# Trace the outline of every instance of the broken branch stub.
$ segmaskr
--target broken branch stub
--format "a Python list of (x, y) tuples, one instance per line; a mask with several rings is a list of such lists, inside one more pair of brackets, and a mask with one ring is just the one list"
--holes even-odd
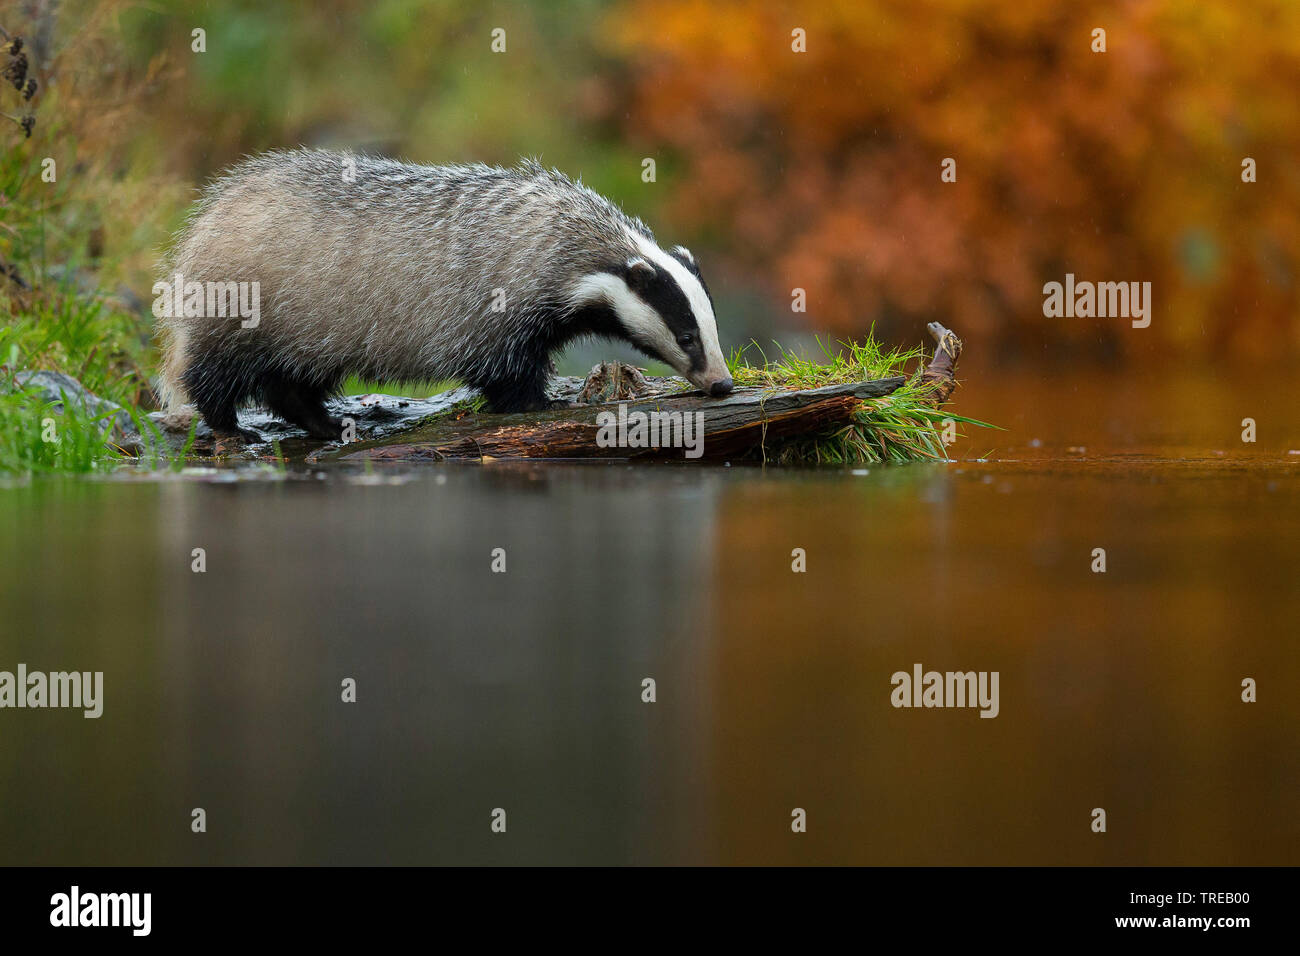
[(922, 376), (922, 384), (930, 386), (933, 400), (936, 407), (946, 403), (956, 386), (955, 369), (963, 347), (962, 341), (951, 331), (937, 322), (932, 322), (927, 325), (927, 329), (936, 342), (936, 349), (932, 359)]

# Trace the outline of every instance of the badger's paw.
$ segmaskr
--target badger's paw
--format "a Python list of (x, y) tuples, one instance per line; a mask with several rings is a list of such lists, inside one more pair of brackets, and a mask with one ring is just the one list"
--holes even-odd
[(237, 436), (247, 443), (252, 444), (259, 444), (266, 443), (267, 439), (259, 433), (250, 429), (238, 427), (232, 435)]

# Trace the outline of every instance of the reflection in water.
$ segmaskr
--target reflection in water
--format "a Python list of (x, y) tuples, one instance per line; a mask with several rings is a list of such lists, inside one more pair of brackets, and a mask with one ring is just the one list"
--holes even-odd
[[(1293, 396), (1257, 396), (1238, 409), (1231, 381), (1180, 404), (1173, 383), (1163, 405), (1125, 387), (1052, 386), (1070, 402), (988, 385), (962, 394), (961, 411), (1009, 424), (1008, 434), (979, 433), (956, 465), (835, 471), (600, 465), (490, 465), (293, 473), (284, 481), (46, 480), (0, 490), (0, 666), (105, 671), (105, 715), (95, 722), (70, 711), (0, 710), (0, 863), (480, 862), (1281, 863), (1297, 859), (1297, 620), (1300, 519)], [(1000, 671), (1001, 716), (983, 721), (974, 710), (893, 710), (889, 675), (919, 662), (927, 669)], [(1261, 422), (1259, 451), (1241, 452), (1238, 421), (1249, 414)], [(1260, 703), (1240, 703), (1240, 680), (1258, 679)], [(1089, 812), (1106, 807), (1110, 832), (1092, 835)], [(790, 834), (791, 808), (808, 810), (808, 833)], [(208, 834), (190, 833), (191, 808), (207, 810)], [(342, 678), (357, 679), (357, 704), (339, 701)], [(489, 832), (494, 807), (507, 810), (507, 835)], [(1107, 549), (1107, 573), (1090, 572), (1095, 547)], [(505, 548), (506, 574), (491, 573), (492, 549)], [(806, 549), (807, 573), (791, 572), (793, 548)], [(206, 573), (191, 572), (192, 549), (206, 549)], [(645, 677), (656, 680), (657, 703), (640, 701)]]

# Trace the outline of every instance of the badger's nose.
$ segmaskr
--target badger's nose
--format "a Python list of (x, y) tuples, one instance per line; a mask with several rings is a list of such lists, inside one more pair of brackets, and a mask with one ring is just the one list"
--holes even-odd
[(733, 389), (733, 381), (731, 377), (719, 380), (711, 384), (709, 391), (710, 396), (715, 397), (721, 397), (730, 393)]

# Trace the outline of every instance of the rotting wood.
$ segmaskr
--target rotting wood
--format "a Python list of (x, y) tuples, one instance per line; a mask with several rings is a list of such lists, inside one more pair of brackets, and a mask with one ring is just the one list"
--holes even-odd
[[(863, 400), (887, 396), (904, 384), (903, 376), (802, 390), (738, 389), (726, 398), (711, 399), (698, 392), (667, 392), (664, 380), (642, 380), (639, 373), (610, 366), (594, 368), (582, 394), (602, 394), (592, 382), (645, 382), (654, 395), (553, 410), (543, 413), (507, 415), (470, 412), (430, 423), (381, 440), (321, 449), (309, 456), (310, 460), (377, 461), (483, 460), (494, 459), (684, 459), (683, 447), (622, 447), (600, 442), (601, 414), (617, 415), (621, 405), (629, 421), (638, 413), (700, 414), (703, 436), (699, 460), (731, 460), (757, 451), (765, 442), (832, 432), (850, 421)], [(937, 407), (947, 401), (956, 385), (955, 368), (963, 345), (958, 337), (937, 322), (927, 326), (938, 347), (922, 376)]]

